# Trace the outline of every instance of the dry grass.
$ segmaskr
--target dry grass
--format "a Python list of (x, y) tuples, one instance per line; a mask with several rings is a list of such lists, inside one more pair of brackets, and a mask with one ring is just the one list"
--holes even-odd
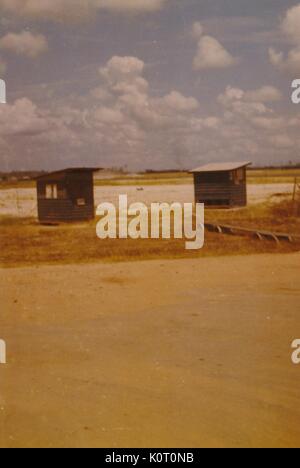
[[(183, 240), (109, 240), (101, 241), (96, 236), (96, 222), (78, 225), (64, 225), (53, 227), (40, 226), (34, 219), (20, 219), (5, 217), (1, 220), (0, 241), (1, 246), (0, 261), (2, 266), (7, 267), (24, 266), (28, 265), (87, 263), (103, 261), (108, 262), (144, 260), (162, 258), (188, 258), (231, 255), (243, 255), (259, 253), (281, 253), (299, 251), (300, 244), (291, 244), (283, 242), (278, 246), (275, 242), (267, 241), (262, 242), (248, 237), (229, 236), (206, 232), (205, 247), (199, 251), (187, 251)], [(269, 230), (300, 234), (300, 219), (291, 216), (289, 203), (283, 202), (275, 206), (265, 204), (240, 210), (222, 211), (206, 211), (206, 221), (219, 222), (247, 227), (258, 227)]]
[(284, 200), (274, 204), (270, 202), (246, 207), (248, 208), (227, 211), (217, 210), (208, 210), (206, 213), (206, 221), (216, 222), (249, 228), (257, 228), (274, 232), (295, 234), (300, 235), (300, 217), (294, 216), (295, 212), (292, 200)]
[(271, 184), (290, 183), (294, 183), (295, 179), (298, 178), (300, 179), (300, 169), (263, 169), (259, 170), (248, 170), (248, 182), (251, 184)]
[(35, 188), (36, 184), (35, 181), (30, 180), (28, 181), (1, 181), (0, 184), (0, 190), (19, 189), (30, 189)]

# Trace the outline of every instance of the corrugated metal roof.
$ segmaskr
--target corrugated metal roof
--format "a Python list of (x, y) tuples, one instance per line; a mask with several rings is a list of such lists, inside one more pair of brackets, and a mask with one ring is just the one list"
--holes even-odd
[(37, 180), (45, 178), (48, 178), (52, 176), (63, 175), (63, 174), (78, 173), (97, 172), (103, 169), (101, 168), (68, 168), (66, 169), (47, 173), (40, 176), (35, 179)]
[(191, 171), (192, 173), (211, 172), (224, 172), (236, 170), (241, 168), (246, 167), (252, 164), (251, 162), (229, 162), (225, 163), (213, 163), (202, 166)]

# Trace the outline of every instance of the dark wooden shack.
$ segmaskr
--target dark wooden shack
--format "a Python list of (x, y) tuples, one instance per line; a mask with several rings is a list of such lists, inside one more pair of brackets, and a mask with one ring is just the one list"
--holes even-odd
[(95, 214), (94, 201), (94, 189), (93, 174), (99, 170), (95, 168), (73, 168), (45, 174), (36, 179), (37, 183), (38, 215), (40, 224), (47, 224), (63, 222), (75, 222), (88, 221), (94, 219)]
[(252, 164), (249, 162), (237, 162), (235, 163), (214, 163), (203, 166), (192, 171), (194, 175), (195, 193), (195, 197), (196, 203), (204, 203), (206, 206), (216, 208), (225, 208), (242, 207), (247, 205), (247, 167)]

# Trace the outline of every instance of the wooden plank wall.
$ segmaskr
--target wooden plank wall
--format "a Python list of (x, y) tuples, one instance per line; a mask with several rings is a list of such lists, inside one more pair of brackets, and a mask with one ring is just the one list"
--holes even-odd
[(94, 217), (94, 206), (90, 205), (80, 206), (75, 205), (69, 200), (52, 200), (40, 199), (38, 203), (38, 215), (40, 222), (50, 223), (53, 222), (66, 222), (92, 220)]
[[(63, 222), (77, 222), (90, 220), (94, 219), (95, 212), (94, 209), (94, 198), (93, 175), (91, 172), (86, 174), (67, 174), (64, 179), (59, 178), (59, 180), (54, 178), (44, 179), (37, 182), (38, 208), (38, 215), (40, 223)], [(46, 199), (45, 195), (46, 191), (46, 184), (57, 184), (59, 194), (63, 194), (63, 198), (53, 199)], [(78, 199), (85, 199), (85, 205), (80, 206), (76, 203)]]
[(246, 181), (237, 185), (232, 181), (230, 179), (229, 173), (218, 173), (216, 174), (204, 173), (202, 174), (194, 174), (195, 194), (195, 199), (197, 203), (205, 203), (212, 206), (245, 206), (247, 203), (247, 186)]

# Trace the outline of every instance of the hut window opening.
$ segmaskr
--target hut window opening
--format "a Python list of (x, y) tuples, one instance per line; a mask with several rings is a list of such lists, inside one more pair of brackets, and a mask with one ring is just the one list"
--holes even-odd
[(234, 183), (237, 185), (239, 185), (245, 181), (245, 174), (243, 169), (238, 169), (238, 170), (234, 172), (234, 177), (233, 175)]
[(46, 187), (46, 199), (58, 199), (58, 189), (57, 184), (47, 184)]
[(86, 204), (86, 200), (83, 198), (79, 198), (81, 199), (77, 199), (77, 206), (85, 206)]

